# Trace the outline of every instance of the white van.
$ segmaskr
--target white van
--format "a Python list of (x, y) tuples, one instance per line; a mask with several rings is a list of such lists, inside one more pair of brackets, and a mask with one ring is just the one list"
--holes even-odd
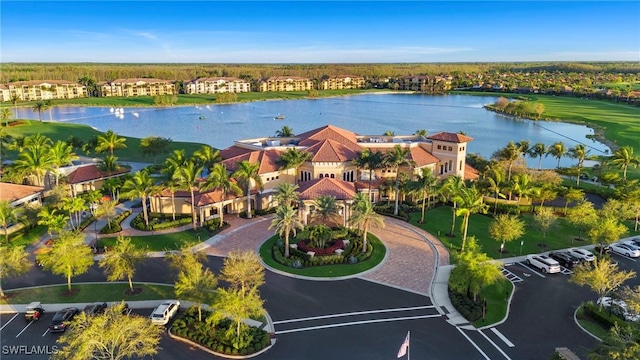
[(526, 262), (529, 265), (531, 265), (539, 269), (544, 273), (557, 273), (561, 271), (560, 264), (555, 260), (545, 255), (527, 255)]
[(161, 325), (165, 325), (177, 314), (180, 304), (179, 300), (167, 300), (160, 304), (152, 313), (150, 317), (152, 323)]

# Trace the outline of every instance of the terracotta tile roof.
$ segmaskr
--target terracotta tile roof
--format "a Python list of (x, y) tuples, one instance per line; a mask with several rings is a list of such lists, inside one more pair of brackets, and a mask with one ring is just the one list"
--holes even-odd
[(365, 78), (361, 76), (351, 75), (338, 75), (334, 76), (331, 76), (327, 79), (344, 79), (348, 78), (353, 79), (363, 79)]
[[(211, 205), (222, 201), (222, 191), (218, 189), (215, 189), (207, 191), (201, 193), (198, 189), (194, 191), (194, 198), (196, 206), (200, 206)], [(179, 199), (185, 199), (187, 203), (191, 203), (191, 195), (189, 191), (183, 190), (179, 190), (174, 193), (174, 198)], [(170, 198), (172, 193), (167, 189), (163, 189), (157, 196), (161, 197)], [(235, 193), (227, 193), (226, 198), (227, 200), (236, 198)]]
[[(436, 163), (441, 160), (433, 155), (423, 148), (419, 146), (410, 147), (410, 151), (409, 158), (416, 162), (416, 166), (419, 167), (427, 165)], [(393, 147), (367, 147), (372, 152), (380, 152), (384, 154), (389, 151), (393, 150)]]
[(232, 172), (236, 171), (238, 163), (246, 160), (252, 163), (259, 163), (259, 169), (258, 173), (261, 174), (273, 172), (277, 171), (279, 168), (278, 164), (276, 163), (280, 156), (281, 152), (274, 150), (266, 150), (262, 151), (250, 151), (221, 161), (226, 165), (228, 171)]
[(467, 164), (465, 164), (464, 176), (464, 180), (475, 180), (479, 178), (479, 171), (471, 166)]
[(125, 78), (123, 79), (118, 79), (108, 82), (110, 84), (125, 84), (141, 82), (153, 84), (154, 83), (170, 83), (173, 81), (154, 78)]
[(228, 159), (244, 154), (251, 152), (252, 150), (234, 145), (219, 151), (222, 159)]
[(356, 188), (354, 183), (326, 177), (324, 178), (312, 180), (299, 183), (299, 198), (302, 200), (308, 200), (315, 199), (322, 195), (328, 195), (333, 196), (338, 200), (344, 200), (353, 199), (356, 193)]
[(339, 142), (329, 139), (327, 139), (307, 148), (307, 151), (313, 154), (311, 161), (314, 162), (345, 162), (357, 157), (357, 151)]
[(202, 77), (189, 81), (194, 83), (197, 82), (216, 82), (221, 80), (229, 82), (238, 81), (247, 82), (249, 81), (244, 80), (234, 77)]
[(24, 198), (44, 191), (44, 188), (35, 186), (22, 185), (10, 183), (4, 183), (0, 182), (0, 201), (6, 201), (13, 202)]
[(97, 165), (93, 164), (92, 165), (84, 166), (80, 167), (69, 174), (67, 180), (68, 184), (78, 184), (90, 181), (95, 180), (112, 177), (124, 174), (129, 172), (130, 170), (126, 169), (122, 169), (111, 173), (104, 172), (100, 170)]
[(0, 89), (3, 90), (7, 90), (9, 89), (7, 85), (3, 84), (0, 84)]
[(299, 135), (300, 141), (299, 145), (304, 146), (310, 146), (319, 141), (327, 140), (328, 139), (336, 141), (346, 146), (348, 146), (353, 150), (358, 151), (362, 149), (357, 144), (356, 133), (331, 125), (326, 125), (326, 126), (308, 131)]
[(76, 82), (69, 81), (63, 80), (32, 80), (28, 81), (23, 81), (13, 82), (6, 85), (14, 86), (18, 86), (29, 85), (27, 86), (40, 85), (48, 84), (55, 85), (75, 85), (80, 87), (84, 85), (82, 85)]
[(434, 134), (427, 137), (428, 139), (444, 141), (448, 142), (461, 143), (471, 142), (474, 139), (468, 136), (456, 133), (444, 132), (440, 132), (435, 134)]
[(306, 81), (310, 81), (310, 79), (308, 78), (296, 76), (276, 76), (274, 77), (270, 77), (266, 80), (269, 81), (283, 81), (292, 80), (297, 81), (301, 80)]

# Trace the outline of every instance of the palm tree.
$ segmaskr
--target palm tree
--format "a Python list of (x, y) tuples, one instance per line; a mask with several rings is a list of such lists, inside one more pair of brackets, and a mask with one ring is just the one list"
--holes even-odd
[(294, 135), (292, 128), (291, 128), (288, 126), (283, 126), (281, 130), (277, 130), (275, 134), (277, 138), (278, 137), (293, 137)]
[(288, 204), (281, 204), (276, 209), (276, 217), (272, 221), (269, 229), (275, 228), (277, 234), (282, 238), (284, 235), (285, 243), (285, 257), (289, 258), (289, 239), (290, 235), (296, 236), (297, 230), (302, 230), (304, 226), (297, 215), (297, 212)]
[(494, 216), (497, 212), (498, 198), (505, 198), (505, 195), (501, 192), (503, 184), (505, 180), (505, 175), (503, 169), (498, 166), (495, 166), (490, 168), (487, 174), (487, 180), (489, 183), (488, 189), (495, 195), (494, 208)]
[(169, 167), (178, 168), (185, 165), (188, 160), (186, 153), (184, 149), (177, 149), (170, 153), (165, 162), (165, 167)]
[(317, 219), (326, 225), (330, 221), (336, 221), (338, 216), (338, 212), (337, 201), (335, 197), (330, 195), (322, 195), (314, 200), (314, 211), (313, 218)]
[(6, 200), (0, 200), (0, 225), (4, 229), (5, 239), (6, 244), (9, 244), (9, 234), (8, 229), (9, 225), (14, 223), (18, 220), (20, 209), (12, 206), (11, 205), (10, 201)]
[(35, 103), (32, 108), (34, 112), (35, 111), (38, 112), (39, 117), (39, 121), (42, 122), (42, 115), (41, 117), (42, 112), (46, 111), (47, 110), (47, 106), (44, 102), (40, 101), (39, 101)]
[(154, 186), (153, 180), (147, 170), (143, 170), (134, 174), (132, 178), (126, 180), (123, 185), (121, 196), (130, 199), (141, 198), (143, 211), (143, 217), (146, 225), (149, 225), (147, 206), (147, 196), (153, 192)]
[(113, 132), (112, 130), (108, 130), (106, 133), (102, 134), (97, 137), (97, 145), (95, 149), (96, 152), (104, 152), (109, 151), (111, 156), (115, 155), (114, 154), (114, 150), (119, 149), (126, 148), (126, 138), (119, 137), (117, 133)]
[(395, 184), (394, 188), (395, 200), (394, 215), (398, 216), (399, 204), (399, 182), (400, 178), (398, 173), (401, 166), (409, 165), (413, 165), (415, 163), (408, 158), (410, 154), (410, 148), (403, 148), (396, 144), (392, 150), (386, 153), (386, 164), (392, 168), (396, 174), (395, 179)]
[(421, 215), (420, 223), (424, 222), (425, 211), (425, 207), (430, 208), (430, 201), (436, 186), (438, 182), (437, 178), (433, 174), (432, 168), (425, 168), (427, 167), (421, 169), (420, 174), (418, 174), (418, 179), (410, 183), (411, 192), (416, 193), (422, 198)]
[(383, 217), (375, 212), (373, 206), (368, 198), (362, 193), (357, 193), (352, 206), (352, 215), (350, 219), (351, 224), (362, 229), (363, 241), (363, 246), (362, 253), (366, 252), (367, 248), (367, 242), (368, 232), (371, 226), (378, 228), (383, 228), (385, 225)]
[(528, 140), (524, 139), (516, 143), (520, 151), (520, 153), (524, 161), (526, 155), (528, 154), (530, 149), (531, 149), (531, 142)]
[(372, 152), (367, 147), (360, 152), (357, 153), (358, 157), (352, 160), (352, 164), (361, 169), (368, 169), (368, 193), (371, 202), (371, 185), (373, 177), (373, 173), (376, 169), (380, 169), (384, 167), (384, 154), (378, 151)]
[(421, 137), (426, 139), (426, 138), (428, 134), (428, 130), (424, 129), (418, 129), (420, 130), (415, 130), (417, 131), (413, 134)]
[(483, 201), (482, 195), (474, 185), (470, 188), (465, 187), (460, 189), (459, 193), (455, 197), (455, 201), (458, 205), (458, 209), (456, 212), (457, 217), (458, 216), (464, 215), (463, 226), (463, 236), (462, 240), (461, 251), (464, 251), (467, 234), (469, 219), (470, 215), (474, 213), (485, 213), (487, 206)]
[[(86, 210), (87, 206), (86, 202), (84, 198), (78, 197), (67, 197), (62, 199), (62, 209), (67, 210), (69, 214), (71, 228), (75, 230), (79, 229), (81, 221), (80, 215), (82, 211)], [(73, 218), (75, 213), (75, 225), (74, 223)]]
[(310, 152), (302, 151), (292, 147), (287, 149), (284, 153), (283, 152), (277, 161), (276, 161), (282, 170), (290, 169), (294, 169), (294, 182), (297, 183), (298, 179), (298, 167), (311, 159), (313, 155)]
[(41, 186), (44, 184), (43, 179), (46, 172), (53, 169), (51, 158), (48, 153), (48, 147), (28, 146), (18, 156), (14, 163), (14, 167), (18, 173), (25, 177), (35, 176), (37, 181), (37, 186)]
[(560, 166), (560, 162), (561, 158), (567, 154), (568, 150), (564, 144), (560, 141), (561, 142), (557, 142), (550, 146), (548, 150), (547, 149), (547, 154), (551, 155), (556, 158), (557, 158), (558, 162), (557, 163), (557, 168), (561, 167)]
[(449, 234), (450, 238), (454, 236), (456, 213), (457, 211), (457, 203), (456, 198), (457, 196), (463, 188), (466, 188), (464, 181), (461, 177), (456, 175), (450, 176), (443, 182), (439, 192), (445, 198), (449, 199), (453, 203), (452, 210), (452, 222), (451, 229)]
[(59, 178), (58, 169), (61, 167), (69, 164), (73, 161), (78, 159), (78, 157), (73, 151), (70, 145), (63, 141), (59, 140), (50, 148), (49, 157), (50, 155), (52, 165), (55, 171), (56, 183), (57, 187), (59, 183)]
[(539, 171), (541, 169), (541, 165), (542, 157), (543, 156), (547, 154), (548, 149), (544, 143), (537, 143), (532, 147), (530, 148), (528, 153), (531, 158), (535, 159), (536, 157), (539, 158), (539, 162), (538, 167)]
[(115, 172), (119, 170), (120, 168), (119, 164), (117, 163), (118, 157), (111, 155), (107, 155), (99, 162), (98, 167), (99, 169), (106, 172), (110, 174)]
[(493, 155), (494, 158), (500, 161), (505, 161), (508, 166), (508, 172), (507, 181), (511, 180), (512, 171), (513, 163), (520, 158), (521, 150), (520, 146), (516, 145), (513, 141), (510, 141), (505, 147), (496, 151)]
[(60, 234), (64, 229), (67, 224), (69, 217), (64, 214), (58, 214), (56, 209), (45, 206), (40, 209), (37, 215), (39, 219), (37, 222), (38, 225), (42, 225), (47, 227), (47, 231), (50, 237), (53, 237), (53, 232)]
[(569, 204), (572, 202), (577, 202), (582, 201), (585, 199), (585, 195), (583, 190), (582, 189), (574, 188), (568, 187), (570, 188), (563, 188), (562, 191), (562, 195), (565, 199), (564, 214), (565, 216), (567, 213)]
[(611, 158), (610, 162), (615, 165), (619, 167), (619, 169), (623, 170), (623, 179), (626, 180), (627, 171), (628, 167), (636, 168), (640, 163), (640, 158), (638, 155), (634, 155), (634, 151), (633, 147), (629, 146), (624, 146), (616, 150), (615, 150)]
[(236, 182), (232, 181), (226, 168), (226, 165), (222, 163), (215, 163), (210, 173), (206, 180), (202, 183), (200, 188), (203, 190), (207, 190), (216, 188), (221, 190), (222, 195), (222, 199), (219, 211), (221, 226), (223, 223), (223, 205), (228, 192), (232, 192), (237, 195), (242, 193), (242, 189), (238, 186)]
[(231, 176), (244, 182), (245, 186), (245, 194), (247, 198), (247, 218), (251, 219), (251, 207), (250, 190), (253, 186), (252, 185), (252, 181), (261, 191), (263, 184), (262, 179), (259, 174), (259, 163), (251, 163), (245, 159), (244, 161), (239, 162), (236, 170)]
[(533, 185), (530, 178), (528, 174), (524, 173), (522, 174), (518, 174), (514, 176), (513, 183), (513, 190), (518, 196), (518, 202), (520, 202), (520, 198), (528, 199), (533, 192)]
[(8, 122), (9, 118), (12, 116), (11, 110), (8, 108), (2, 108), (0, 112), (0, 119), (5, 122), (5, 126), (8, 126)]
[(324, 248), (326, 244), (330, 241), (333, 235), (331, 229), (327, 226), (320, 224), (310, 228), (309, 234), (309, 238), (312, 245), (317, 248)]
[(584, 160), (587, 159), (589, 152), (583, 144), (578, 144), (574, 147), (569, 149), (569, 155), (573, 158), (578, 160), (577, 169), (577, 185), (579, 185), (580, 180), (581, 170), (583, 166)]
[(199, 166), (191, 161), (187, 161), (185, 165), (178, 168), (175, 174), (175, 178), (179, 186), (184, 189), (190, 191), (191, 199), (191, 205), (192, 221), (193, 229), (196, 229), (195, 197), (194, 191), (198, 188), (198, 184), (199, 176), (203, 170), (203, 166)]
[(299, 200), (299, 196), (298, 191), (299, 186), (295, 184), (286, 183), (282, 183), (274, 188), (274, 195), (273, 200), (279, 205), (288, 205), (295, 206)]
[(11, 96), (10, 101), (13, 103), (14, 107), (14, 114), (16, 118), (18, 117), (17, 104), (19, 100), (20, 102), (20, 97), (16, 94), (15, 94)]
[(219, 150), (213, 148), (207, 145), (203, 145), (202, 147), (194, 152), (193, 156), (195, 159), (197, 164), (203, 166), (210, 172), (215, 164), (221, 161), (221, 158)]

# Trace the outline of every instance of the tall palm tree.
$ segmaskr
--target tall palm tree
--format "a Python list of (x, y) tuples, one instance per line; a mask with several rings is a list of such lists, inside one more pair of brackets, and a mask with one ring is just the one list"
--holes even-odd
[(8, 227), (17, 221), (19, 216), (19, 208), (11, 206), (10, 201), (6, 200), (0, 200), (0, 225), (4, 230), (5, 240), (6, 244), (9, 244), (9, 236)]
[(115, 172), (119, 170), (121, 168), (120, 167), (117, 161), (118, 157), (111, 155), (106, 155), (98, 164), (98, 166), (101, 170), (106, 172), (110, 174)]
[(284, 153), (282, 153), (276, 162), (282, 170), (290, 169), (294, 169), (294, 182), (297, 183), (298, 179), (298, 167), (311, 159), (313, 155), (306, 151), (299, 150), (293, 147), (287, 149)]
[[(67, 197), (62, 199), (62, 208), (69, 212), (70, 224), (73, 230), (79, 229), (81, 221), (80, 215), (82, 211), (86, 210), (88, 206), (84, 198), (78, 197)], [(75, 225), (74, 222), (74, 217), (75, 219)]]
[(330, 195), (322, 195), (314, 200), (315, 213), (313, 215), (314, 218), (317, 219), (325, 225), (331, 221), (336, 221), (338, 216), (338, 212), (337, 201), (335, 197)]
[(433, 174), (432, 168), (425, 168), (427, 167), (421, 169), (416, 180), (410, 182), (410, 192), (417, 194), (422, 200), (421, 212), (421, 216), (420, 223), (424, 223), (425, 209), (426, 207), (430, 207), (430, 202), (438, 182), (437, 178)]
[(523, 159), (523, 161), (531, 148), (531, 142), (528, 140), (524, 139), (516, 143), (520, 151), (520, 153)]
[(165, 162), (165, 167), (169, 167), (170, 166), (177, 169), (178, 168), (183, 166), (187, 163), (188, 159), (186, 155), (186, 151), (183, 149), (177, 149), (170, 153)]
[(455, 215), (459, 216), (464, 216), (463, 225), (463, 233), (461, 251), (464, 251), (465, 246), (470, 215), (476, 213), (485, 213), (487, 206), (483, 201), (482, 195), (474, 185), (470, 188), (464, 187), (458, 193), (455, 197), (455, 202), (459, 205)]
[(117, 133), (113, 132), (112, 130), (108, 130), (106, 133), (102, 134), (97, 137), (97, 145), (95, 149), (96, 152), (104, 152), (109, 151), (110, 155), (114, 156), (114, 150), (118, 149), (122, 149), (127, 147), (125, 143), (127, 138), (119, 137)]
[(187, 163), (183, 166), (178, 168), (175, 174), (175, 178), (179, 186), (184, 189), (190, 191), (191, 199), (191, 205), (192, 221), (193, 229), (196, 230), (196, 224), (195, 201), (195, 190), (198, 189), (198, 183), (199, 177), (204, 167), (197, 165), (191, 161), (187, 161)]
[(498, 166), (492, 166), (487, 173), (487, 181), (490, 183), (488, 188), (494, 195), (495, 200), (494, 205), (494, 216), (497, 212), (498, 198), (505, 198), (505, 195), (500, 191), (504, 188), (502, 186), (505, 180), (505, 176), (504, 172), (502, 168)]
[(291, 128), (288, 126), (283, 126), (282, 129), (276, 131), (275, 135), (277, 136), (275, 137), (293, 137), (294, 135), (292, 128)]
[(530, 148), (528, 153), (531, 158), (535, 159), (537, 156), (538, 160), (538, 167), (539, 171), (541, 169), (541, 165), (542, 157), (547, 154), (548, 149), (546, 145), (543, 143), (537, 143)]
[(131, 178), (126, 180), (123, 185), (121, 191), (121, 196), (128, 199), (140, 198), (142, 202), (143, 214), (145, 225), (149, 225), (147, 205), (147, 197), (153, 192), (154, 186), (154, 182), (147, 170), (143, 170), (134, 174)]
[(44, 185), (44, 176), (46, 172), (53, 169), (51, 158), (48, 153), (48, 147), (26, 147), (18, 156), (14, 163), (15, 170), (24, 177), (35, 176), (37, 181), (36, 185), (40, 186)]
[(410, 148), (403, 148), (397, 145), (391, 151), (387, 152), (385, 160), (386, 164), (392, 168), (396, 174), (395, 179), (394, 191), (395, 197), (394, 215), (398, 215), (399, 205), (399, 182), (400, 178), (399, 173), (399, 169), (401, 166), (412, 165), (415, 163), (409, 159), (410, 152)]
[(213, 148), (207, 145), (203, 145), (202, 147), (194, 152), (193, 156), (195, 159), (197, 164), (203, 166), (210, 172), (215, 164), (221, 161), (221, 158), (219, 150)]
[(288, 204), (281, 204), (276, 209), (276, 216), (272, 221), (268, 229), (276, 228), (276, 233), (282, 238), (284, 235), (285, 243), (285, 257), (290, 257), (289, 248), (289, 239), (290, 235), (296, 236), (297, 230), (302, 230), (304, 226), (293, 207)]
[(623, 179), (626, 180), (627, 170), (630, 167), (634, 168), (640, 165), (640, 158), (638, 155), (634, 155), (634, 151), (633, 147), (629, 146), (624, 146), (614, 151), (610, 161), (613, 164), (619, 167), (619, 169), (623, 170)]
[(161, 171), (164, 176), (163, 177), (162, 187), (170, 192), (171, 196), (172, 219), (175, 221), (176, 216), (175, 199), (175, 192), (179, 189), (178, 184), (175, 178), (176, 168), (172, 166), (164, 166)]
[(378, 228), (384, 228), (385, 225), (383, 217), (375, 212), (373, 206), (368, 198), (361, 193), (357, 193), (352, 206), (352, 215), (349, 221), (353, 225), (361, 229), (362, 229), (363, 241), (363, 246), (362, 253), (366, 252), (367, 248), (367, 242), (368, 232), (371, 226)]
[(242, 193), (242, 189), (238, 186), (236, 182), (232, 181), (224, 163), (216, 163), (213, 167), (208, 177), (201, 185), (201, 190), (207, 190), (216, 188), (221, 190), (222, 199), (219, 211), (220, 220), (221, 226), (223, 223), (223, 206), (227, 193), (232, 192), (237, 195)]
[(298, 192), (299, 186), (295, 184), (286, 183), (282, 183), (274, 188), (274, 200), (277, 205), (289, 205), (294, 206), (298, 203), (299, 199), (299, 194)]
[(570, 156), (578, 161), (577, 168), (577, 185), (579, 185), (580, 180), (581, 170), (583, 166), (584, 160), (588, 158), (588, 155), (590, 151), (586, 149), (586, 147), (582, 144), (578, 144), (574, 147), (570, 148), (568, 152)]
[(59, 140), (50, 148), (49, 156), (51, 157), (51, 162), (54, 169), (56, 180), (56, 187), (59, 183), (59, 178), (58, 169), (61, 167), (69, 164), (73, 161), (78, 159), (78, 157), (73, 151), (70, 145), (63, 141)]
[(518, 174), (514, 176), (513, 183), (513, 191), (518, 195), (519, 199), (522, 198), (528, 200), (531, 194), (532, 196), (534, 186), (529, 175), (525, 173), (521, 173), (523, 174)]
[(415, 130), (417, 131), (413, 134), (421, 137), (426, 139), (426, 138), (428, 134), (428, 130), (424, 129), (418, 129), (420, 130)]
[(492, 155), (497, 160), (506, 162), (508, 166), (508, 170), (507, 181), (511, 181), (512, 168), (516, 160), (520, 159), (521, 150), (520, 146), (516, 145), (513, 141), (510, 141), (505, 147), (498, 150)]
[(14, 106), (14, 115), (17, 119), (18, 116), (17, 105), (18, 101), (20, 101), (20, 97), (16, 94), (15, 94), (11, 96), (10, 100), (13, 104)]
[(2, 108), (0, 111), (0, 119), (5, 122), (5, 126), (8, 126), (8, 121), (9, 119), (12, 115), (11, 110), (8, 108)]
[(44, 102), (40, 101), (37, 101), (32, 107), (33, 111), (39, 112), (38, 113), (39, 117), (39, 121), (42, 122), (42, 112), (46, 111), (47, 110), (47, 106)]
[(457, 196), (463, 188), (466, 188), (464, 181), (460, 176), (454, 175), (446, 178), (441, 187), (439, 191), (441, 195), (445, 198), (453, 202), (452, 211), (452, 223), (450, 232), (449, 236), (453, 237), (454, 235), (456, 214), (457, 210)]
[(251, 163), (246, 160), (239, 162), (236, 170), (231, 176), (240, 180), (244, 183), (245, 187), (245, 194), (247, 198), (247, 218), (251, 218), (251, 206), (250, 191), (252, 187), (252, 182), (261, 190), (263, 185), (262, 179), (259, 174), (259, 163)]
[(564, 144), (560, 141), (555, 143), (548, 148), (547, 154), (551, 155), (556, 158), (557, 158), (557, 168), (561, 167), (560, 166), (560, 162), (561, 158), (567, 154), (568, 150)]

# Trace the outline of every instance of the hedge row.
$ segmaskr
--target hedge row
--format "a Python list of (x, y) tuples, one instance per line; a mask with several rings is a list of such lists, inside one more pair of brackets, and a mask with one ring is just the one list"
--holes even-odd
[(147, 226), (144, 221), (144, 217), (142, 213), (139, 213), (131, 222), (131, 226), (137, 230), (148, 231), (158, 230), (177, 227), (190, 224), (192, 221), (192, 217), (183, 215), (177, 216), (175, 221), (173, 220), (171, 215), (163, 214), (149, 214), (149, 225)]
[(212, 236), (219, 232), (230, 225), (226, 222), (221, 225), (220, 222), (220, 218), (216, 218), (214, 219), (206, 220), (202, 225), (202, 227), (206, 229), (210, 234), (210, 236)]
[(584, 303), (585, 314), (595, 321), (602, 325), (604, 327), (609, 328), (616, 324), (621, 325), (626, 324), (625, 320), (614, 314), (610, 312), (610, 308), (605, 308), (591, 302)]
[(449, 289), (449, 294), (451, 302), (454, 307), (463, 317), (471, 322), (474, 322), (482, 317), (482, 307), (480, 303), (476, 303), (470, 298), (465, 294), (455, 292)]
[(340, 255), (336, 254), (330, 255), (311, 256), (305, 252), (295, 249), (290, 249), (290, 257), (286, 258), (284, 254), (284, 245), (280, 243), (276, 243), (272, 248), (272, 256), (277, 262), (285, 266), (295, 268), (327, 265), (344, 264), (355, 264), (366, 260), (370, 258), (373, 252), (373, 247), (369, 241), (367, 244), (367, 250), (362, 252), (363, 245), (361, 240), (351, 237), (349, 244), (345, 247), (344, 252)]
[(127, 217), (132, 214), (132, 210), (126, 210), (115, 217), (109, 221), (109, 223), (103, 227), (100, 231), (100, 234), (111, 234), (120, 232), (122, 229), (121, 224), (123, 220)]

